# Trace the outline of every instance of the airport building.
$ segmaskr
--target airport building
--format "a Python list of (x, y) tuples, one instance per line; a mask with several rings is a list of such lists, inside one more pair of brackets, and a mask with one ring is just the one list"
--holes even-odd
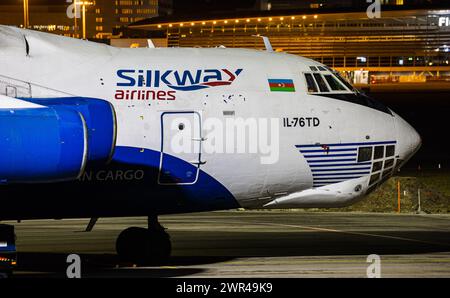
[(268, 36), (275, 50), (312, 58), (342, 72), (356, 84), (395, 82), (435, 82), (450, 81), (450, 10), (436, 9), (382, 9), (380, 18), (369, 18), (366, 11), (346, 12), (334, 11), (324, 12), (319, 9), (315, 12), (272, 10), (242, 13), (234, 17), (191, 17), (162, 17), (140, 21), (130, 25), (132, 29), (146, 30), (148, 36), (165, 37), (168, 47), (219, 47), (264, 49), (263, 41), (257, 35)]
[[(105, 39), (110, 38), (115, 35), (115, 31), (133, 22), (157, 16), (162, 16), (171, 14), (172, 10), (172, 0), (89, 0), (86, 6), (86, 37), (92, 39)], [(51, 1), (49, 0), (30, 0), (28, 9), (29, 13), (29, 28), (36, 30), (74, 37), (81, 37), (82, 33), (82, 7), (78, 6), (74, 9), (74, 1), (70, 0)], [(3, 0), (0, 4), (0, 23), (4, 25), (24, 26), (24, 9), (22, 5), (22, 1), (16, 0)], [(79, 18), (73, 18), (73, 14), (77, 12)]]

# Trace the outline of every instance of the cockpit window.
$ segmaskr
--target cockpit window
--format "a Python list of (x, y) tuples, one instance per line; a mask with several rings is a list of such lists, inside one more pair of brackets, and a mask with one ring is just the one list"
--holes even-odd
[(307, 87), (307, 92), (313, 95), (323, 96), (356, 104), (364, 106), (392, 115), (392, 112), (383, 104), (366, 95), (365, 93), (359, 91), (355, 88), (344, 78), (336, 71), (328, 67), (321, 67), (325, 68), (325, 72), (319, 72), (318, 67), (310, 66), (311, 71), (305, 72), (304, 75)]
[(359, 93), (359, 91), (350, 84), (346, 79), (341, 76), (339, 72), (335, 71), (333, 71), (333, 73), (339, 80), (342, 83), (350, 90), (355, 93)]
[(314, 73), (313, 75), (319, 87), (319, 90), (322, 92), (329, 92), (328, 88), (325, 82), (322, 77), (319, 73)]
[(321, 66), (316, 67), (321, 71), (326, 71), (326, 68), (325, 68)]
[(324, 76), (328, 84), (332, 90), (337, 91), (346, 91), (346, 88), (336, 79), (330, 74), (329, 74), (324, 75)]
[(347, 89), (338, 79), (334, 77), (334, 75), (330, 73), (322, 74), (318, 72), (308, 72), (304, 74), (307, 87), (308, 93), (329, 93), (334, 91), (340, 93), (344, 92), (347, 93), (351, 93), (352, 91)]
[(314, 79), (310, 73), (305, 73), (305, 77), (307, 85), (307, 88), (309, 93), (313, 93), (318, 92), (318, 89)]

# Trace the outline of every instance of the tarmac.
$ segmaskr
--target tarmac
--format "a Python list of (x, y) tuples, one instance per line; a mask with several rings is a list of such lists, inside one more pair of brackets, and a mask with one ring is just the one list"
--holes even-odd
[(18, 266), (13, 277), (66, 277), (68, 254), (79, 254), (82, 265), (82, 277), (200, 277), (234, 278), (249, 277), (267, 278), (290, 277), (367, 277), (367, 271), (371, 263), (367, 259), (369, 255), (376, 254), (380, 256), (380, 277), (450, 277), (450, 215), (385, 214), (363, 213), (284, 211), (227, 211), (181, 215), (160, 216), (160, 221), (172, 238), (173, 256), (165, 266), (145, 267), (120, 263), (115, 253), (115, 239), (121, 231), (131, 226), (146, 226), (146, 218), (121, 218), (99, 219), (92, 232), (83, 232), (89, 220), (38, 220), (15, 223), (17, 236)]

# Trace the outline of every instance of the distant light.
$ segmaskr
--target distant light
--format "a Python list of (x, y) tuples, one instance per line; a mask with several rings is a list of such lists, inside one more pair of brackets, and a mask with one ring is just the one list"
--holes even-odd
[(169, 24), (169, 27), (173, 27), (173, 25), (171, 24)]
[(225, 20), (224, 23), (227, 24), (228, 22), (228, 20)]
[(239, 20), (235, 20), (235, 23), (239, 23)]
[(398, 64), (400, 65), (404, 65), (404, 60), (403, 59), (399, 59)]
[(364, 63), (367, 62), (367, 58), (362, 56), (358, 57), (357, 56), (357, 60), (359, 60), (359, 61)]
[(412, 61), (413, 59), (414, 58), (410, 57), (409, 56), (408, 61)]
[(314, 19), (317, 19), (318, 17), (318, 15), (314, 15)]
[(206, 23), (207, 22), (202, 22), (202, 25), (205, 25)]
[(271, 18), (270, 16), (269, 21), (272, 21), (272, 17)]
[(280, 20), (284, 20), (284, 17), (280, 17)]
[(159, 24), (158, 27), (159, 28), (163, 27)]
[(217, 21), (213, 21), (213, 24), (217, 24)]
[(429, 66), (432, 66), (433, 64), (433, 62), (429, 62)]
[(302, 16), (302, 19), (306, 19), (307, 17), (306, 16)]
[(261, 18), (258, 18), (257, 21), (260, 22), (261, 22)]
[(293, 16), (290, 18), (293, 20), (296, 18)]
[(250, 22), (250, 19), (246, 19), (246, 22)]
[(193, 22), (191, 22), (191, 26), (194, 26), (196, 24)]
[(182, 23), (180, 23), (180, 27), (183, 27), (185, 25)]

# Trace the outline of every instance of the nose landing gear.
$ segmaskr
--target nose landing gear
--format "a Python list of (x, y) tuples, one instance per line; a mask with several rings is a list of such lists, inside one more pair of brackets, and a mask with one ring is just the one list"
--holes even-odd
[(158, 264), (162, 264), (168, 261), (171, 253), (171, 245), (170, 236), (160, 224), (158, 221), (157, 216), (148, 216), (148, 228), (131, 227), (121, 232), (116, 241), (116, 251), (122, 261), (131, 262), (138, 264), (154, 265)]

